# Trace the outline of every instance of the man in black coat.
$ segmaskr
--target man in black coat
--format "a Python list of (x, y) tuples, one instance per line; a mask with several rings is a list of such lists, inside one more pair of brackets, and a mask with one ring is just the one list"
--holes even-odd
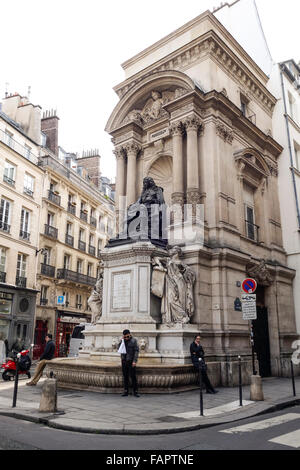
[(128, 396), (129, 392), (129, 376), (131, 379), (133, 389), (133, 393), (135, 397), (139, 397), (138, 390), (138, 385), (136, 375), (136, 366), (138, 358), (139, 351), (139, 347), (136, 339), (132, 337), (131, 332), (127, 329), (123, 331), (123, 341), (119, 345), (119, 352), (121, 352), (121, 356), (122, 370), (124, 382), (124, 391), (122, 396)]
[(55, 351), (55, 344), (53, 340), (52, 339), (52, 334), (47, 333), (46, 338), (45, 337), (46, 342), (46, 346), (44, 352), (40, 358), (39, 362), (37, 365), (34, 376), (31, 381), (26, 383), (26, 385), (31, 386), (32, 386), (36, 385), (40, 378), (42, 377), (44, 368), (46, 367), (48, 361), (52, 359), (53, 359)]
[[(207, 375), (207, 367), (205, 363), (204, 355), (204, 351), (202, 346), (200, 343), (201, 338), (200, 335), (196, 335), (193, 342), (190, 346), (191, 359), (195, 369), (199, 372), (200, 369), (202, 378), (204, 384), (206, 388), (206, 392), (213, 394), (218, 393), (218, 391), (214, 389)], [(201, 359), (201, 361), (198, 360)]]

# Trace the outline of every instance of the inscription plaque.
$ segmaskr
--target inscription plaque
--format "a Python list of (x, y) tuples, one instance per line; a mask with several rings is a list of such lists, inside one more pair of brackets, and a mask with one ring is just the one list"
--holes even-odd
[(122, 273), (113, 273), (112, 292), (112, 309), (116, 310), (131, 309), (131, 272), (126, 272)]

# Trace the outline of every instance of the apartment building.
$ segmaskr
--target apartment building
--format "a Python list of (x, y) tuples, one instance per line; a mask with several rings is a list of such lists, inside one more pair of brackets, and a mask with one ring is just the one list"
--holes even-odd
[[(29, 346), (33, 337), (37, 291), (36, 280), (37, 252), (39, 244), (39, 230), (44, 172), (38, 164), (40, 132), (35, 124), (35, 116), (40, 114), (40, 108), (32, 106), (27, 99), (16, 94), (7, 98), (0, 112), (0, 245), (0, 333), (10, 349), (18, 339), (22, 346)], [(25, 118), (28, 122), (26, 133), (21, 123)], [(5, 113), (14, 108), (13, 119)]]

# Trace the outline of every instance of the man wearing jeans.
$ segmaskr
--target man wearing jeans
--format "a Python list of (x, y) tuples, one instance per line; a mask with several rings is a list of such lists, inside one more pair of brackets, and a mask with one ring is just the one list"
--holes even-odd
[(26, 385), (31, 386), (32, 386), (36, 385), (40, 378), (42, 377), (44, 368), (46, 367), (48, 361), (52, 359), (54, 357), (55, 349), (55, 344), (52, 340), (52, 334), (47, 334), (46, 339), (45, 337), (46, 342), (46, 346), (44, 352), (40, 358), (40, 360), (35, 371), (34, 377), (33, 377), (31, 381), (26, 383)]
[(136, 364), (138, 359), (139, 349), (138, 344), (136, 339), (131, 336), (130, 331), (126, 329), (123, 332), (123, 337), (122, 344), (120, 343), (119, 351), (121, 355), (122, 370), (124, 382), (124, 392), (121, 396), (128, 396), (129, 390), (129, 376), (131, 379), (133, 389), (133, 393), (135, 397), (139, 397), (138, 391), (138, 387), (136, 375)]

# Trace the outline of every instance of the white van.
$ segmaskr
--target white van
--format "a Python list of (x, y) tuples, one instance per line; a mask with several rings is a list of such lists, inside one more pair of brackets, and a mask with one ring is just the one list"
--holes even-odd
[(68, 357), (76, 357), (79, 355), (79, 351), (83, 348), (84, 338), (85, 323), (81, 323), (81, 324), (75, 326), (73, 330), (72, 335), (70, 342)]

